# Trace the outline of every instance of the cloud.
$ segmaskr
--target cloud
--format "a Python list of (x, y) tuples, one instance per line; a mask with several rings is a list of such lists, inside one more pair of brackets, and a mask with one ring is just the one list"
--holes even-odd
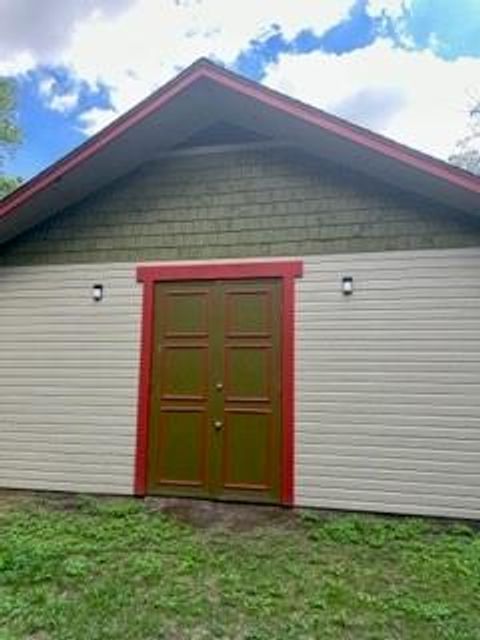
[(109, 88), (111, 105), (102, 116), (99, 107), (87, 113), (82, 121), (88, 123), (87, 132), (95, 129), (98, 123), (108, 120), (113, 113), (122, 113), (199, 56), (209, 56), (228, 65), (233, 63), (242, 50), (248, 49), (253, 41), (263, 41), (280, 31), (286, 39), (293, 39), (300, 31), (307, 29), (316, 34), (321, 34), (347, 17), (355, 0), (338, 0), (320, 3), (316, 0), (242, 0), (240, 5), (224, 0), (41, 0), (0, 0), (1, 23), (0, 34), (0, 73), (21, 73), (40, 65), (59, 65), (68, 69), (77, 82), (86, 82), (90, 88), (105, 87)]
[(368, 0), (365, 8), (367, 13), (374, 18), (380, 18), (383, 25), (383, 32), (390, 35), (402, 47), (412, 49), (429, 49), (439, 56), (448, 59), (453, 59), (464, 56), (480, 56), (480, 5), (479, 0), (420, 0)]
[(52, 97), (50, 101), (49, 105), (51, 109), (62, 113), (70, 111), (76, 107), (78, 103), (79, 99), (79, 93), (74, 91), (70, 93), (57, 94)]
[[(0, 74), (13, 75), (40, 68), (39, 92), (50, 109), (67, 112), (84, 105), (83, 94), (109, 96), (79, 114), (78, 125), (90, 136), (200, 56), (208, 56), (230, 66), (256, 44), (266, 42), (275, 34), (280, 34), (285, 42), (293, 42), (299, 33), (307, 32), (320, 36), (349, 17), (356, 0), (321, 2), (314, 0), (243, 0), (240, 5), (224, 0), (80, 0), (0, 0)], [(397, 47), (386, 39), (377, 39), (372, 45), (339, 55), (318, 50), (307, 53), (285, 53), (267, 67), (267, 84), (406, 143), (442, 157), (448, 156), (457, 140), (465, 135), (471, 96), (478, 94), (479, 61), (465, 56), (452, 61), (443, 60), (427, 49), (417, 50), (407, 25), (420, 0), (366, 0), (365, 10), (372, 18), (384, 18), (385, 34), (389, 25), (396, 38)], [(67, 70), (68, 81), (42, 77), (45, 66)], [(434, 38), (428, 44), (438, 48)]]
[(65, 113), (74, 109), (77, 105), (80, 99), (81, 85), (75, 85), (67, 91), (60, 82), (52, 75), (48, 75), (40, 79), (38, 86), (38, 91), (45, 105), (51, 109), (60, 113)]
[(284, 54), (274, 63), (267, 67), (266, 84), (333, 113), (346, 116), (362, 125), (378, 130), (385, 135), (436, 156), (446, 158), (452, 151), (456, 141), (465, 135), (471, 98), (475, 93), (480, 73), (480, 59), (463, 57), (451, 62), (437, 57), (430, 51), (407, 51), (397, 47), (386, 40), (378, 40), (371, 46), (341, 55), (329, 55), (320, 51), (300, 55)]
[(374, 17), (388, 16), (393, 19), (397, 19), (403, 17), (407, 11), (408, 12), (414, 0), (368, 0), (366, 7), (367, 14)]
[(53, 93), (54, 93), (56, 84), (56, 79), (52, 76), (48, 76), (41, 79), (38, 84), (39, 92), (42, 97), (46, 98), (50, 98)]
[(100, 17), (93, 17), (83, 23), (74, 35), (66, 62), (75, 75), (87, 81), (90, 85), (101, 84), (109, 87), (111, 104), (116, 113), (123, 112), (200, 56), (208, 56), (229, 65), (233, 63), (241, 51), (249, 47), (253, 40), (261, 41), (280, 31), (286, 39), (291, 38), (307, 27), (317, 33), (322, 33), (347, 16), (354, 0), (338, 0), (334, 3), (323, 3), (321, 7), (313, 0), (269, 0), (262, 2), (255, 0), (243, 0), (240, 11), (224, 0), (210, 0), (202, 2), (195, 0), (174, 3), (163, 0), (137, 0), (137, 2), (115, 20), (106, 21)]
[(81, 130), (89, 136), (94, 134), (112, 122), (118, 115), (115, 110), (106, 108), (93, 107), (82, 113), (80, 117), (79, 116)]
[(337, 103), (335, 108), (337, 115), (361, 125), (378, 131), (386, 128), (389, 123), (402, 109), (407, 106), (407, 100), (404, 92), (401, 88), (393, 87), (385, 87), (381, 88), (371, 87), (367, 87), (361, 89)]
[(102, 16), (106, 19), (115, 16), (129, 5), (131, 0), (23, 0), (0, 0), (0, 14), (2, 18), (0, 25), (0, 59), (7, 59), (11, 61), (26, 55), (30, 56), (32, 60), (47, 63), (54, 61), (59, 54), (68, 46), (73, 32), (80, 21), (93, 14)]

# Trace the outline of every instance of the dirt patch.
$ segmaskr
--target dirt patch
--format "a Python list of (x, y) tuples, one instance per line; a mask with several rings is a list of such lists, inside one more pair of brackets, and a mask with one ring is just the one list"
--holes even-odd
[[(84, 500), (83, 494), (43, 491), (13, 490), (0, 490), (0, 511), (7, 510), (16, 509), (29, 506), (45, 508), (50, 510), (63, 511), (78, 511)], [(97, 499), (111, 499), (102, 496)]]
[(3, 512), (18, 508), (20, 506), (26, 504), (34, 499), (34, 496), (29, 492), (18, 490), (0, 490), (0, 512)]
[(79, 510), (82, 504), (84, 498), (82, 494), (60, 493), (50, 492), (45, 492), (36, 495), (37, 501), (43, 506), (53, 510), (72, 512), (75, 512)]
[(195, 500), (179, 498), (149, 498), (145, 499), (146, 508), (152, 511), (161, 512), (173, 517), (179, 521), (203, 529), (217, 528), (226, 530), (244, 532), (257, 528), (275, 526), (294, 527), (298, 521), (296, 513), (291, 510), (282, 507), (218, 502), (203, 500)]
[[(270, 506), (221, 502), (183, 498), (171, 498), (148, 497), (142, 502), (148, 512), (157, 513), (163, 513), (183, 523), (202, 529), (215, 529), (240, 532), (247, 532), (258, 528), (275, 527), (290, 528), (298, 525), (298, 513), (293, 510), (275, 506)], [(81, 494), (54, 492), (35, 492), (20, 490), (0, 490), (0, 513), (28, 506), (39, 507), (55, 511), (76, 512), (82, 510), (85, 502), (85, 496)], [(110, 496), (95, 496), (95, 500), (112, 502), (136, 499)]]

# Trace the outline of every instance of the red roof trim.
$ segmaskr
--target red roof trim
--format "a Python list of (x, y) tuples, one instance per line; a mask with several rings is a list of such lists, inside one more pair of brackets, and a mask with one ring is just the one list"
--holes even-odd
[[(340, 118), (242, 77), (225, 70), (214, 67), (206, 67), (204, 75), (235, 91), (254, 98), (268, 105), (353, 142), (373, 150), (447, 181), (480, 194), (480, 179), (476, 176), (442, 161)], [(216, 76), (220, 70), (222, 77)]]
[(104, 129), (60, 160), (52, 165), (16, 190), (0, 204), (0, 218), (12, 212), (20, 205), (79, 165), (118, 137), (125, 131), (145, 118), (168, 102), (204, 74), (201, 67), (190, 67), (135, 107), (114, 121)]
[(459, 187), (480, 195), (480, 178), (420, 152), (407, 147), (294, 99), (226, 70), (204, 59), (200, 59), (135, 107), (59, 161), (23, 185), (0, 203), (0, 218), (15, 212), (19, 206), (59, 179), (106, 146), (131, 127), (147, 117), (153, 112), (166, 104), (200, 78), (207, 78), (242, 95), (248, 96), (292, 116), (319, 127), (352, 142), (391, 158)]

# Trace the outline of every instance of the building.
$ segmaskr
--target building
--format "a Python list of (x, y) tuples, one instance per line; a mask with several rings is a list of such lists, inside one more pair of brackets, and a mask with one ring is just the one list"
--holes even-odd
[(120, 494), (166, 494), (344, 509), (475, 518), (480, 517), (480, 179), (458, 169), (200, 60), (114, 123), (0, 202), (0, 483), (1, 487)]

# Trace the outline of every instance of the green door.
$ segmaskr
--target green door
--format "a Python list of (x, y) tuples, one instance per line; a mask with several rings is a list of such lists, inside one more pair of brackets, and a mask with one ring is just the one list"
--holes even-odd
[(275, 280), (203, 281), (157, 284), (155, 290), (153, 374), (149, 438), (148, 492), (152, 494), (193, 496), (261, 502), (279, 502), (281, 458), (280, 372), (280, 282)]

